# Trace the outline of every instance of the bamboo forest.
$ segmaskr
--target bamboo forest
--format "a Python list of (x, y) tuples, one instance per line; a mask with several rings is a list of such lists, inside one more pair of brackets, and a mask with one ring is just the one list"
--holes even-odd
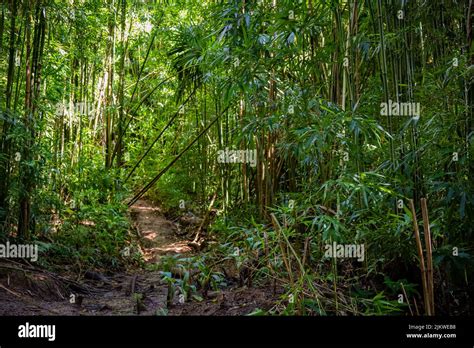
[(0, 27), (0, 316), (474, 316), (474, 158), (474, 87), (473, 0), (1, 0)]

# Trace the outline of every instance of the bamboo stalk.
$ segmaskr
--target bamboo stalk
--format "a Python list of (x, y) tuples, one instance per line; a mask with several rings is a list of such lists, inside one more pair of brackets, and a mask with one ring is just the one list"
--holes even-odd
[(413, 317), (413, 312), (410, 305), (409, 299), (406, 293), (405, 289), (403, 285), (403, 283), (400, 283), (403, 293), (407, 301), (408, 307), (411, 314)]
[(198, 229), (194, 239), (193, 238), (193, 242), (198, 243), (200, 236), (202, 232), (210, 223), (210, 214), (215, 201), (217, 197), (217, 191), (216, 191), (213, 196), (210, 203), (204, 218)]
[(426, 198), (421, 198), (421, 204), (423, 220), (423, 224), (425, 240), (426, 247), (427, 261), (427, 289), (429, 294), (431, 307), (430, 308), (431, 315), (435, 315), (434, 304), (434, 294), (433, 273), (432, 250), (431, 234), (430, 229), (428, 212), (427, 207), (427, 202)]
[(410, 208), (412, 212), (414, 230), (417, 247), (418, 254), (420, 259), (420, 266), (422, 281), (424, 300), (425, 312), (427, 315), (431, 315), (431, 309), (428, 290), (427, 285), (427, 281), (425, 263), (423, 253), (422, 245), (419, 232), (414, 204), (412, 198), (409, 201)]
[[(290, 281), (291, 286), (293, 286), (294, 282), (292, 272), (286, 251), (283, 243), (280, 239), (278, 244), (279, 244), (284, 264), (287, 270)], [(278, 234), (278, 236), (283, 235), (283, 232), (281, 231), (281, 227), (277, 219), (274, 215), (275, 214), (271, 214), (272, 222), (274, 227)]]
[(270, 214), (273, 224), (281, 236), (283, 237), (288, 249), (290, 250), (297, 262), (300, 269), (302, 275), (306, 274), (305, 273), (304, 268), (299, 256), (298, 255), (287, 237), (283, 232), (280, 224), (277, 219), (273, 213)]
[(416, 311), (417, 316), (420, 316), (419, 309), (418, 311), (418, 306), (416, 302), (416, 298), (414, 296), (413, 298), (414, 304)]

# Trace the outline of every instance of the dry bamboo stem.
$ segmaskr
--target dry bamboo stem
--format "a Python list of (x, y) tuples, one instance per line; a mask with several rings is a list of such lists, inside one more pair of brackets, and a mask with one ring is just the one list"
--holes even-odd
[(409, 299), (406, 293), (405, 289), (403, 285), (403, 283), (400, 283), (403, 293), (407, 301), (408, 307), (411, 314), (413, 317), (413, 312), (410, 305)]
[[(293, 286), (294, 282), (292, 273), (290, 265), (285, 248), (281, 240), (279, 240), (280, 250), (281, 248), (282, 258), (283, 260), (289, 276), (291, 285)], [(281, 231), (281, 227), (278, 221), (275, 216), (271, 213), (272, 222), (277, 233), (279, 237), (283, 232)]]
[(420, 259), (420, 267), (422, 279), (423, 292), (424, 296), (424, 301), (425, 311), (427, 315), (431, 315), (431, 308), (429, 298), (429, 294), (428, 290), (427, 285), (426, 271), (424, 258), (423, 253), (422, 245), (419, 232), (414, 204), (412, 198), (409, 201), (410, 208), (412, 212), (414, 230), (416, 241), (418, 254)]
[(213, 198), (212, 198), (203, 220), (199, 227), (195, 237), (193, 240), (193, 242), (198, 243), (200, 236), (204, 228), (206, 228), (208, 224), (209, 226), (210, 220), (210, 214), (215, 201), (217, 197), (217, 191), (216, 191), (213, 196)]
[(432, 250), (431, 232), (430, 231), (429, 219), (427, 206), (427, 202), (426, 198), (421, 198), (421, 204), (423, 220), (423, 224), (425, 239), (427, 258), (427, 283), (430, 300), (430, 305), (431, 305), (430, 309), (431, 315), (435, 315), (434, 302), (434, 292), (433, 273)]
[(416, 310), (417, 316), (420, 316), (419, 309), (418, 311), (418, 306), (416, 302), (416, 298), (414, 297), (413, 296), (414, 305)]
[[(305, 271), (302, 262), (287, 237), (282, 230), (280, 225), (277, 219), (273, 213), (270, 214), (274, 226), (277, 231), (280, 234), (278, 235), (283, 237), (288, 249), (287, 256), (288, 260), (290, 260), (290, 250), (293, 255), (295, 259), (298, 264), (300, 270), (300, 274), (303, 276), (305, 275)], [(290, 270), (291, 272), (291, 268), (290, 266)]]

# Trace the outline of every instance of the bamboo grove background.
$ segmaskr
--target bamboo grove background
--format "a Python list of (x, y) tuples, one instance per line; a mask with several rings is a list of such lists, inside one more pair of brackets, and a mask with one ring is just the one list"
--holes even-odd
[[(472, 268), (474, 204), (473, 157), (473, 0), (404, 1), (386, 0), (264, 0), (194, 1), (68, 0), (2, 1), (0, 11), (0, 215), (1, 237), (38, 241), (47, 257), (115, 267), (120, 264), (120, 248), (129, 241), (125, 207), (144, 194), (163, 203), (170, 211), (179, 210), (180, 204), (205, 211), (212, 200), (218, 214), (210, 231), (221, 239), (220, 253), (228, 253), (237, 245), (249, 258), (263, 248), (266, 252), (255, 277), (277, 273), (297, 295), (295, 310), (299, 313), (377, 313), (408, 312), (408, 307), (393, 300), (403, 290), (411, 310), (428, 311), (444, 314), (472, 314)], [(421, 283), (413, 221), (417, 214), (422, 238), (426, 238), (427, 220), (421, 218), (421, 198), (426, 198), (432, 247), (433, 307), (429, 307)], [(368, 252), (363, 264), (321, 262), (324, 242), (364, 243)], [(221, 165), (217, 161), (218, 149), (256, 149), (258, 164)], [(420, 117), (380, 115), (381, 102), (420, 103)], [(315, 281), (328, 282), (335, 301), (323, 305)], [(77, 223), (86, 218), (97, 222), (95, 232)], [(354, 301), (342, 297), (350, 293)]]

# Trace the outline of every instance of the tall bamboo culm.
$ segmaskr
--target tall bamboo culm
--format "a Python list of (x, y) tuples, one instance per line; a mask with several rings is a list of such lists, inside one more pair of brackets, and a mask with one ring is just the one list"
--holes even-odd
[(414, 231), (418, 254), (420, 262), (420, 269), (422, 282), (424, 302), (425, 312), (426, 315), (430, 316), (435, 314), (434, 301), (434, 287), (433, 276), (432, 253), (432, 247), (426, 198), (421, 198), (421, 205), (423, 221), (426, 255), (426, 264), (419, 230), (414, 203), (412, 199), (409, 200), (409, 203), (413, 218)]

